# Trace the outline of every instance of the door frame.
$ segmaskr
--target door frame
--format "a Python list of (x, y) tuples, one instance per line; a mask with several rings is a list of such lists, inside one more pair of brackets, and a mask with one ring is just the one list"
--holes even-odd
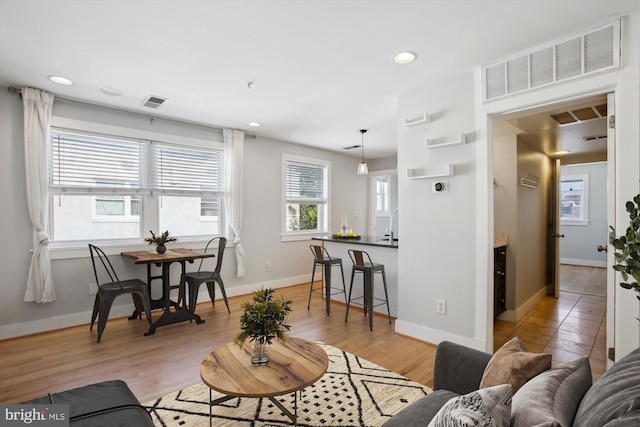
[[(545, 96), (542, 90), (538, 93), (529, 93), (521, 97), (515, 96), (510, 99), (504, 99), (494, 103), (484, 103), (478, 112), (476, 118), (479, 123), (483, 123), (486, 130), (486, 149), (477, 151), (479, 162), (483, 162), (487, 167), (485, 179), (478, 179), (476, 187), (478, 196), (478, 213), (484, 211), (487, 217), (481, 219), (485, 221), (486, 229), (478, 230), (478, 239), (477, 244), (479, 253), (478, 258), (477, 271), (478, 277), (487, 277), (486, 281), (478, 292), (486, 297), (482, 302), (478, 302), (477, 309), (476, 336), (485, 336), (485, 351), (493, 352), (493, 251), (489, 249), (493, 247), (494, 227), (493, 186), (488, 184), (494, 179), (493, 150), (493, 124), (494, 117), (541, 107), (551, 107), (556, 103), (576, 101), (592, 96), (601, 95), (615, 94), (617, 90), (617, 82), (612, 82), (601, 86), (584, 90), (578, 90), (566, 87), (563, 94), (558, 90), (551, 96)], [(612, 274), (607, 274), (607, 323), (606, 327), (607, 341), (607, 347), (613, 347), (615, 342), (615, 330), (613, 320), (615, 316), (614, 283)], [(616, 177), (614, 157), (616, 143), (615, 139), (611, 142), (614, 152), (608, 152), (611, 148), (609, 142), (607, 149), (607, 164), (609, 177)], [(608, 223), (615, 226), (616, 213), (615, 197), (609, 196), (607, 201)], [(609, 256), (607, 260), (607, 269), (611, 270), (613, 257)]]

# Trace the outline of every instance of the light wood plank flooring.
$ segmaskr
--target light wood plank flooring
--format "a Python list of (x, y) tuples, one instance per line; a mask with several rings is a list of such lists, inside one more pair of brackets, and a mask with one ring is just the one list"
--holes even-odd
[(569, 361), (584, 355), (589, 356), (594, 381), (602, 375), (606, 370), (606, 268), (601, 268), (562, 264), (559, 271), (559, 298), (546, 297), (516, 323), (498, 321), (494, 322), (494, 351), (515, 336), (519, 336), (528, 351), (537, 352), (546, 352), (552, 354), (552, 366)]
[[(237, 296), (229, 299), (232, 314), (228, 314), (222, 301), (217, 301), (214, 308), (209, 301), (198, 303), (197, 311), (206, 322), (202, 324), (184, 323), (158, 328), (154, 336), (142, 336), (149, 326), (142, 320), (113, 319), (108, 322), (100, 344), (96, 344), (96, 331), (89, 331), (86, 325), (0, 341), (0, 403), (16, 403), (43, 395), (109, 379), (123, 379), (142, 403), (199, 382), (199, 366), (204, 356), (214, 348), (233, 339), (239, 328), (240, 305), (249, 296)], [(351, 309), (347, 324), (344, 319), (345, 305), (332, 303), (331, 316), (326, 316), (324, 302), (319, 295), (313, 294), (310, 311), (306, 309), (308, 296), (308, 284), (277, 289), (275, 293), (293, 301), (293, 311), (290, 317), (291, 335), (314, 341), (321, 341), (345, 350), (428, 386), (432, 387), (435, 346), (394, 332), (394, 324), (388, 324), (386, 316), (376, 315), (372, 333), (361, 310)], [(595, 379), (604, 371), (604, 299), (595, 297), (563, 292), (558, 300), (546, 298), (533, 309), (519, 323), (495, 322), (494, 337), (496, 349), (512, 336), (520, 335), (529, 351), (547, 351), (553, 354), (554, 364), (572, 359), (580, 354), (589, 354)]]
[[(239, 329), (240, 304), (250, 296), (240, 296), (229, 299), (232, 314), (228, 314), (222, 301), (217, 300), (214, 308), (209, 301), (199, 303), (196, 311), (206, 322), (202, 324), (184, 322), (158, 328), (153, 336), (143, 336), (149, 325), (143, 320), (112, 319), (108, 322), (100, 344), (96, 343), (96, 330), (90, 331), (86, 325), (23, 337), (0, 341), (0, 403), (16, 403), (43, 395), (109, 379), (123, 379), (142, 403), (200, 382), (199, 367), (203, 358), (216, 347), (232, 340)], [(389, 324), (386, 316), (376, 316), (373, 331), (369, 330), (368, 323), (361, 310), (352, 308), (345, 324), (345, 305), (332, 304), (330, 317), (326, 315), (324, 301), (320, 295), (313, 294), (311, 309), (307, 311), (308, 284), (275, 290), (277, 295), (293, 300), (293, 310), (290, 316), (291, 335), (314, 341), (321, 341), (357, 355), (423, 384), (431, 385), (436, 346), (394, 333), (394, 324)]]

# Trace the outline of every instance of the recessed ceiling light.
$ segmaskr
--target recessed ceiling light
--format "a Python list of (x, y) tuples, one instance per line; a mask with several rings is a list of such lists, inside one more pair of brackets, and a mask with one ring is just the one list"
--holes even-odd
[(416, 60), (417, 56), (417, 54), (413, 52), (409, 51), (404, 51), (406, 52), (401, 52), (397, 54), (393, 57), (393, 62), (397, 64), (402, 64), (400, 65), (408, 64)]
[(555, 154), (558, 155), (563, 155), (568, 154), (571, 152), (567, 150), (559, 150), (561, 151), (556, 151)]
[(262, 124), (258, 122), (251, 122), (247, 124), (249, 125), (247, 126), (254, 127), (260, 127)]
[(119, 96), (123, 93), (119, 90), (114, 88), (103, 86), (98, 89), (102, 92), (102, 93), (113, 96)]
[(68, 86), (73, 85), (73, 81), (67, 78), (61, 76), (51, 75), (47, 77), (49, 78), (49, 80), (57, 84)]

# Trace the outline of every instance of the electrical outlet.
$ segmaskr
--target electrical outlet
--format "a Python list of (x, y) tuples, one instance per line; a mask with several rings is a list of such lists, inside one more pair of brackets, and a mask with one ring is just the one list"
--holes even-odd
[(98, 286), (95, 284), (89, 284), (88, 287), (89, 292), (89, 296), (93, 296), (97, 294), (98, 290)]
[(436, 313), (441, 314), (446, 314), (446, 300), (442, 299), (438, 299), (436, 305)]
[(265, 264), (265, 268), (267, 272), (273, 271), (272, 270), (272, 266), (270, 262), (268, 262)]

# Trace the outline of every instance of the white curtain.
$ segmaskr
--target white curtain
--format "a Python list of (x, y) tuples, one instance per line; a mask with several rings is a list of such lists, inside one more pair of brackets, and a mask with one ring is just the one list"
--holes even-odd
[(244, 249), (241, 242), (241, 231), (243, 207), (242, 201), (243, 193), (243, 182), (242, 178), (243, 168), (243, 158), (244, 132), (239, 130), (223, 129), (224, 140), (225, 166), (225, 208), (227, 221), (233, 234), (233, 240), (237, 263), (237, 277), (241, 277), (245, 275), (245, 256)]
[(24, 116), (24, 138), (27, 196), (29, 212), (37, 242), (30, 265), (26, 291), (24, 300), (28, 302), (47, 303), (56, 300), (52, 276), (49, 249), (49, 236), (46, 232), (48, 225), (49, 214), (48, 193), (48, 146), (49, 126), (54, 96), (40, 90), (29, 88), (22, 88), (22, 93)]

